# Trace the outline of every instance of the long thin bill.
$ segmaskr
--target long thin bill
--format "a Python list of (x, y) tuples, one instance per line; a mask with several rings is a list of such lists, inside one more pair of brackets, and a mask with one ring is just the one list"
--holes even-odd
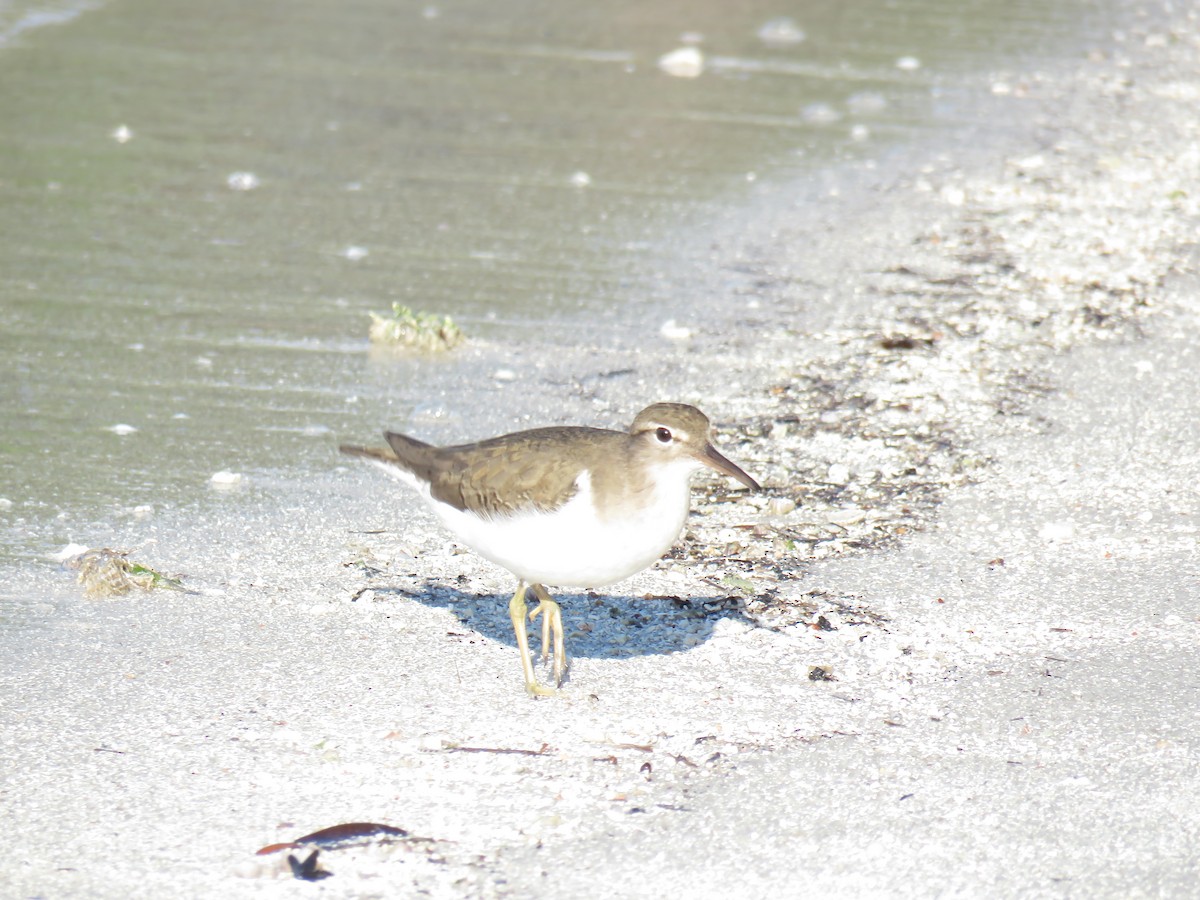
[(701, 462), (717, 471), (734, 478), (753, 490), (757, 491), (762, 489), (759, 484), (739, 467), (720, 453), (710, 442), (707, 444), (703, 453), (699, 458)]

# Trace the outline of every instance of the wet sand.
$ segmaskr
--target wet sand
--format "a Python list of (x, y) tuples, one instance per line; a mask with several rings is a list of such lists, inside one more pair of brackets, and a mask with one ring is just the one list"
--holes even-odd
[[(212, 508), (170, 510), (129, 528), (150, 563), (183, 573), (195, 596), (160, 592), (82, 606), (69, 627), (30, 637), (27, 654), (5, 672), (6, 736), (0, 874), (12, 896), (446, 896), (1124, 896), (1188, 894), (1200, 873), (1200, 688), (1196, 676), (1200, 642), (1200, 415), (1194, 237), (1200, 196), (1198, 28), (1194, 16), (1156, 12), (1125, 36), (1124, 50), (1048, 76), (1028, 71), (996, 83), (1039, 122), (1027, 145), (963, 159), (930, 155), (884, 186), (853, 178), (825, 203), (856, 211), (852, 227), (824, 231), (819, 215), (797, 222), (777, 199), (710, 225), (711, 270), (698, 276), (740, 297), (736, 307), (696, 300), (685, 341), (620, 349), (476, 343), (467, 349), (480, 372), (511, 371), (486, 389), (555, 418), (619, 425), (650, 399), (696, 401), (718, 422), (721, 448), (768, 487), (752, 498), (707, 478), (698, 486), (687, 539), (671, 557), (608, 594), (563, 594), (572, 670), (563, 697), (537, 702), (524, 697), (505, 607), (511, 579), (456, 547), (417, 503), (372, 471), (336, 459), (318, 480), (261, 471)], [(411, 836), (322, 852), (330, 877), (306, 887), (292, 878), (282, 853), (255, 857), (256, 848), (355, 820), (390, 824)], [(62, 574), (48, 572), (30, 591), (65, 598)]]

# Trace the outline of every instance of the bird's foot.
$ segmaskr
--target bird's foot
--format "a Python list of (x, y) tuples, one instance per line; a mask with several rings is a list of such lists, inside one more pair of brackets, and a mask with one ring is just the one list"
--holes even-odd
[(558, 696), (560, 692), (557, 689), (541, 684), (534, 680), (525, 684), (526, 693), (533, 698)]

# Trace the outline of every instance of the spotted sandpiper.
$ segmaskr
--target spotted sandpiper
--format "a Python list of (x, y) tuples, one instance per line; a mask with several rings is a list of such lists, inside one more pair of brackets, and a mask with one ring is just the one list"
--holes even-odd
[(758, 483), (711, 445), (709, 419), (695, 407), (677, 403), (656, 403), (639, 412), (628, 432), (583, 427), (555, 426), (513, 433), (470, 444), (436, 447), (399, 433), (384, 432), (390, 450), (341, 445), (342, 453), (366, 458), (419, 491), (445, 526), (473, 551), (515, 574), (519, 583), (509, 607), (528, 693), (536, 696), (556, 693), (536, 680), (528, 646), (525, 593), (528, 586), (539, 603), (527, 619), (542, 615), (543, 661), (553, 636), (553, 677), (560, 687), (566, 666), (561, 610), (543, 585), (586, 588), (607, 586), (645, 569), (664, 554), (680, 535), (690, 508), (690, 475), (706, 466), (759, 490)]

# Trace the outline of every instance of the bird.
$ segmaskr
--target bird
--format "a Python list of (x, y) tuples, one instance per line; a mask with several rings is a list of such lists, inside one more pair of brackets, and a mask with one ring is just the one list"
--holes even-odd
[[(691, 405), (661, 401), (642, 409), (626, 432), (583, 426), (551, 426), (516, 432), (471, 443), (440, 447), (397, 432), (385, 431), (386, 449), (340, 444), (340, 453), (367, 459), (418, 491), (447, 530), (477, 554), (512, 573), (519, 583), (508, 605), (528, 694), (538, 698), (558, 691), (537, 681), (530, 653), (526, 623), (542, 615), (542, 660), (547, 660), (551, 638), (554, 646), (552, 676), (560, 689), (567, 666), (561, 608), (545, 587), (596, 588), (611, 585), (647, 568), (666, 553), (679, 537), (690, 509), (690, 478), (705, 467), (735, 479), (753, 491), (761, 490), (759, 483), (713, 447), (709, 417)], [(538, 602), (529, 612), (527, 590)]]

